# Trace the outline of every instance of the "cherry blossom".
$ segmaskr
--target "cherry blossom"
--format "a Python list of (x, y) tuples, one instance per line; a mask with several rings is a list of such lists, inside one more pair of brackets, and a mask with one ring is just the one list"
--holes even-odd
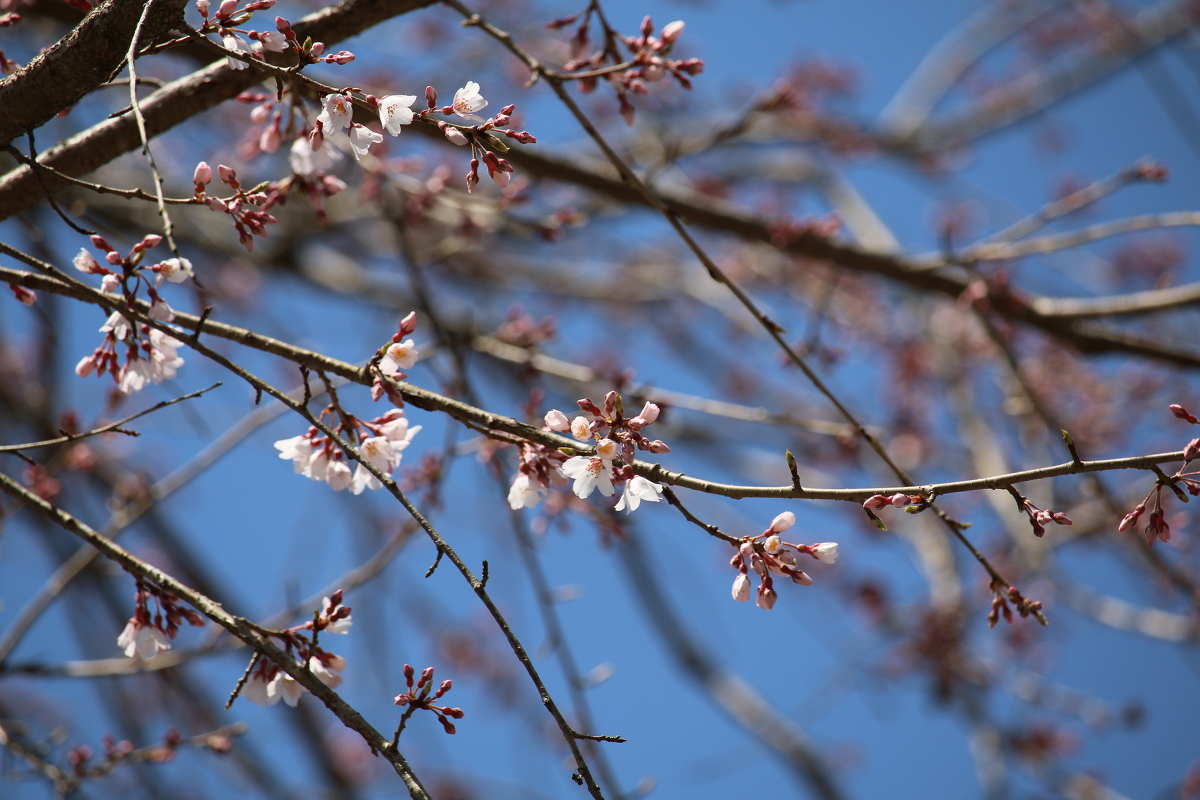
[(288, 674), (281, 671), (270, 682), (266, 689), (268, 700), (272, 704), (281, 699), (291, 707), (296, 707), (302, 694), (306, 691), (303, 686)]
[(403, 126), (411, 124), (415, 114), (410, 107), (417, 101), (416, 96), (402, 95), (390, 95), (379, 99), (379, 110), (381, 125), (393, 136), (399, 135)]
[[(250, 48), (246, 43), (236, 36), (232, 34), (226, 34), (221, 38), (226, 49), (244, 53), (251, 53)], [(232, 56), (227, 56), (226, 61), (228, 68), (235, 70), (243, 70), (249, 67), (247, 63)]]
[(565, 414), (557, 410), (552, 410), (545, 415), (544, 420), (546, 425), (550, 430), (558, 432), (564, 432), (571, 429), (571, 424)]
[(145, 661), (151, 660), (160, 652), (164, 652), (171, 649), (171, 645), (165, 633), (152, 624), (142, 622), (135, 615), (128, 623), (118, 638), (118, 644), (128, 658), (136, 655)]
[(611, 478), (612, 462), (617, 453), (617, 443), (609, 439), (603, 439), (597, 443), (596, 456), (576, 456), (569, 459), (562, 465), (562, 471), (568, 477), (574, 479), (573, 491), (580, 499), (585, 499), (598, 487), (602, 495), (611, 496), (615, 491)]
[(287, 439), (276, 441), (273, 446), (281, 451), (279, 457), (286, 460), (292, 460), (294, 469), (297, 474), (303, 473), (313, 455), (313, 445), (312, 438), (308, 435), (300, 435)]
[(628, 514), (637, 509), (642, 501), (657, 502), (661, 499), (659, 495), (663, 492), (663, 487), (659, 484), (654, 483), (641, 476), (635, 476), (627, 482), (623, 495), (614, 509), (618, 511), (625, 510)]
[(456, 91), (452, 105), (454, 113), (463, 118), (481, 124), (484, 120), (474, 113), (486, 107), (489, 103), (479, 94), (479, 83), (468, 81), (465, 86)]
[(353, 476), (352, 493), (356, 495), (360, 494), (367, 488), (374, 490), (382, 487), (382, 483), (365, 467), (363, 462), (368, 463), (383, 472), (390, 472), (400, 463), (400, 455), (398, 451), (388, 439), (381, 436), (367, 438), (359, 445), (359, 451), (362, 461), (358, 465)]
[(356, 160), (367, 154), (372, 144), (383, 142), (383, 135), (375, 132), (357, 123), (352, 123), (349, 132), (349, 141)]
[(194, 276), (191, 262), (185, 258), (172, 258), (163, 261), (152, 269), (158, 274), (157, 285), (161, 285), (164, 279), (171, 283), (181, 283)]
[(416, 348), (412, 339), (407, 340), (389, 345), (379, 365), (381, 371), (386, 375), (390, 376), (402, 371), (410, 369), (416, 364), (419, 357), (419, 352)]
[(331, 136), (349, 127), (352, 122), (352, 106), (348, 97), (339, 93), (332, 93), (322, 98), (323, 111), (317, 117), (325, 136)]
[(534, 508), (540, 501), (545, 492), (544, 488), (536, 484), (530, 476), (522, 473), (517, 476), (510, 488), (507, 499), (511, 509)]
[(317, 173), (330, 170), (339, 161), (343, 159), (343, 154), (333, 147), (314, 150), (307, 138), (300, 138), (294, 141), (289, 154), (289, 165), (295, 174), (303, 176), (311, 176)]

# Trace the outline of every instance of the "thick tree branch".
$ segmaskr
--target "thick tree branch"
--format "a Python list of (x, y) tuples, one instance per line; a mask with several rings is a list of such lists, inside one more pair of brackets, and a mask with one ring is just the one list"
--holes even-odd
[[(148, 137), (153, 138), (200, 113), (214, 107), (259, 83), (263, 77), (257, 70), (231, 70), (223, 60), (169, 84), (141, 102)], [(72, 176), (85, 175), (142, 144), (136, 123), (129, 114), (102, 122), (62, 142), (41, 155), (39, 162)], [(434, 4), (435, 0), (343, 0), (335, 5), (309, 15), (294, 24), (293, 28), (301, 40), (310, 35), (330, 45), (362, 32), (387, 19)], [(43, 196), (36, 178), (27, 166), (21, 166), (0, 178), (0, 220), (39, 203)], [(43, 175), (48, 188), (53, 191), (65, 185), (51, 175)]]
[(0, 146), (41, 126), (112, 78), (124, 61), (132, 38), (148, 2), (156, 5), (148, 13), (141, 36), (144, 41), (152, 41), (181, 22), (186, 0), (110, 0), (93, 9), (70, 34), (41, 53), (22, 69), (0, 83), (0, 107), (5, 111), (0, 117)]

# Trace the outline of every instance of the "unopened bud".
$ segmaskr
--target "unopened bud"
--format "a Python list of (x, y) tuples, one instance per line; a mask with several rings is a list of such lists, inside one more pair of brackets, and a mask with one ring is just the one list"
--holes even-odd
[(194, 184), (198, 187), (202, 187), (211, 182), (212, 176), (212, 171), (210, 167), (205, 161), (200, 161), (197, 166), (194, 173)]
[(796, 519), (794, 513), (790, 511), (785, 511), (776, 516), (771, 523), (769, 530), (775, 533), (780, 533), (786, 531), (794, 526)]
[(227, 18), (231, 17), (236, 9), (237, 4), (237, 0), (222, 0), (218, 8), (217, 16), (223, 18)]
[(678, 39), (685, 27), (685, 21), (677, 20), (665, 26), (660, 35), (662, 42), (666, 45), (672, 44)]

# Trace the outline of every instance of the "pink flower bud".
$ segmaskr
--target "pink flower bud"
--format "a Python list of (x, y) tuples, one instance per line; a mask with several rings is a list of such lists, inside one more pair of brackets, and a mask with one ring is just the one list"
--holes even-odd
[(202, 17), (207, 18), (210, 7), (209, 0), (196, 0), (195, 6), (197, 10), (201, 15)]
[(276, 27), (279, 32), (286, 34), (292, 33), (290, 21), (278, 15), (275, 19)]
[(778, 533), (784, 532), (794, 526), (796, 519), (794, 513), (789, 511), (785, 511), (776, 516), (772, 522), (769, 529), (771, 532)]
[(1053, 512), (1051, 516), (1054, 522), (1061, 525), (1072, 525), (1073, 523), (1071, 519), (1063, 512)]
[(649, 425), (655, 422), (659, 416), (660, 412), (660, 408), (654, 403), (650, 402), (646, 402), (638, 416), (642, 420), (644, 425)]
[(107, 273), (107, 269), (101, 267), (92, 255), (82, 248), (72, 261), (76, 269), (86, 274), (92, 274)]
[(106, 252), (111, 252), (115, 249), (108, 243), (104, 237), (97, 234), (90, 237), (90, 239), (94, 246)]
[(685, 27), (685, 21), (677, 20), (665, 26), (660, 35), (663, 44), (668, 45), (673, 44), (678, 39)]
[(428, 108), (432, 109), (436, 107), (437, 93), (435, 89), (431, 86), (427, 86), (425, 93), (425, 97), (427, 101)]
[(651, 453), (660, 454), (670, 453), (670, 447), (660, 440), (655, 440), (650, 443), (649, 449)]
[(773, 588), (760, 584), (756, 594), (756, 605), (765, 610), (770, 610), (776, 603), (778, 595)]
[(643, 37), (649, 37), (653, 31), (653, 23), (651, 18), (648, 14), (644, 18), (640, 26), (640, 29)]
[(863, 508), (877, 510), (882, 508), (889, 504), (889, 499), (881, 495), (875, 495), (865, 500), (862, 504)]
[(901, 508), (909, 504), (909, 498), (906, 494), (898, 493), (889, 498), (889, 501), (894, 507)]
[(735, 579), (733, 584), (731, 593), (734, 600), (738, 602), (745, 602), (749, 599), (751, 584), (747, 575), (743, 574), (739, 574)]
[(355, 55), (347, 51), (343, 50), (338, 52), (337, 54), (326, 56), (324, 60), (328, 63), (335, 63), (342, 65), (349, 63), (355, 60)]
[(743, 558), (752, 558), (755, 554), (755, 552), (752, 543), (748, 541), (743, 541), (739, 546), (739, 552)]
[(309, 133), (308, 136), (310, 147), (314, 152), (319, 151), (323, 145), (324, 137), (322, 124), (319, 121)]
[(225, 203), (218, 198), (214, 197), (209, 197), (205, 199), (205, 204), (212, 210), (217, 211), (221, 211), (225, 210)]
[(564, 432), (570, 429), (570, 422), (566, 416), (560, 411), (555, 409), (550, 411), (545, 415), (544, 420), (547, 427), (554, 431), (560, 432)]
[(218, 8), (217, 16), (221, 18), (228, 18), (232, 16), (236, 9), (237, 5), (237, 0), (222, 0)]
[(412, 311), (402, 319), (399, 326), (399, 336), (402, 338), (414, 332), (417, 327), (417, 313)]
[(515, 108), (515, 104), (511, 104), (504, 107), (500, 110), (500, 114), (505, 115), (510, 115), (514, 112)]
[(464, 146), (468, 144), (468, 139), (458, 128), (452, 127), (444, 122), (440, 122), (439, 125), (448, 141), (458, 146)]
[(119, 265), (123, 260), (121, 255), (115, 251), (111, 251), (106, 254), (105, 259), (110, 265)]
[(802, 571), (797, 571), (792, 576), (793, 582), (804, 586), (810, 586), (813, 582), (812, 578), (806, 573)]
[(212, 172), (210, 166), (204, 161), (200, 161), (197, 166), (194, 173), (194, 184), (198, 187), (206, 186), (212, 180)]
[(325, 47), (322, 42), (316, 42), (311, 45), (310, 49), (310, 53), (313, 57), (317, 57), (321, 56), (324, 52)]
[(1185, 447), (1183, 453), (1184, 458), (1187, 462), (1193, 460), (1200, 456), (1200, 438), (1194, 439)]
[(218, 174), (221, 181), (227, 183), (233, 188), (237, 188), (236, 171), (224, 165), (218, 165)]
[(1200, 424), (1200, 421), (1185, 408), (1177, 404), (1173, 404), (1168, 407), (1176, 418), (1182, 419), (1192, 424)]

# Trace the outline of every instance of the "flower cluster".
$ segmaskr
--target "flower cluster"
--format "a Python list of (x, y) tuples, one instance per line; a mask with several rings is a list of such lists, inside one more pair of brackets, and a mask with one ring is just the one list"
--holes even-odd
[(419, 352), (413, 339), (408, 338), (417, 328), (417, 318), (415, 310), (402, 319), (397, 331), (386, 345), (378, 350), (367, 366), (375, 375), (372, 387), (372, 399), (377, 402), (386, 395), (393, 404), (399, 407), (404, 407), (404, 399), (393, 383), (405, 380), (407, 376), (406, 370), (411, 369), (419, 360)]
[(1032, 601), (1025, 598), (1019, 590), (1013, 586), (1004, 587), (994, 580), (991, 586), (993, 593), (992, 605), (988, 615), (989, 628), (994, 628), (1002, 615), (1007, 623), (1013, 623), (1013, 615), (1009, 603), (1015, 607), (1022, 618), (1039, 615), (1042, 608), (1042, 601)]
[(738, 573), (732, 587), (732, 597), (740, 603), (749, 600), (751, 586), (749, 574), (752, 570), (761, 580), (756, 593), (756, 606), (766, 610), (772, 609), (778, 599), (773, 585), (772, 573), (789, 577), (795, 583), (807, 586), (813, 583), (812, 578), (799, 567), (799, 556), (806, 555), (827, 564), (835, 563), (838, 556), (838, 543), (826, 542), (813, 545), (784, 543), (779, 535), (795, 525), (795, 515), (791, 512), (783, 512), (774, 518), (770, 526), (760, 535), (742, 539), (730, 564)]
[[(127, 657), (137, 656), (148, 662), (160, 653), (171, 649), (170, 640), (176, 636), (181, 622), (186, 621), (192, 626), (203, 627), (206, 621), (195, 611), (181, 605), (177, 597), (139, 581), (135, 601), (135, 613), (118, 637), (117, 643)], [(155, 609), (152, 615), (150, 608), (151, 597), (154, 601)]]
[(224, 49), (241, 55), (241, 58), (231, 55), (226, 57), (227, 66), (236, 71), (250, 67), (245, 58), (263, 60), (263, 51), (296, 53), (300, 65), (319, 63), (347, 64), (355, 60), (354, 54), (344, 50), (334, 54), (325, 54), (324, 44), (310, 39), (300, 42), (289, 21), (282, 17), (275, 17), (276, 31), (242, 30), (238, 28), (250, 20), (254, 12), (272, 8), (277, 0), (256, 0), (238, 9), (238, 0), (223, 0), (214, 15), (210, 18), (210, 0), (196, 0), (196, 7), (204, 20), (198, 32), (206, 34), (214, 33), (220, 37)]
[[(105, 335), (102, 345), (76, 364), (75, 373), (80, 376), (111, 374), (121, 391), (126, 394), (138, 391), (151, 382), (156, 384), (174, 377), (183, 360), (177, 353), (183, 342), (146, 325), (136, 325), (120, 312), (116, 310), (98, 330)], [(162, 236), (148, 234), (125, 255), (118, 252), (100, 235), (92, 235), (92, 243), (105, 253), (104, 266), (84, 248), (72, 260), (75, 267), (84, 274), (101, 275), (101, 290), (112, 294), (119, 289), (130, 307), (136, 302), (139, 290), (144, 286), (150, 303), (149, 315), (156, 320), (168, 322), (174, 319), (174, 311), (157, 291), (163, 282), (180, 283), (194, 276), (190, 262), (183, 258), (172, 258), (144, 267), (144, 253), (162, 242)], [(125, 346), (125, 361), (123, 365), (117, 348)]]
[(561, 467), (568, 457), (559, 450), (535, 443), (521, 443), (518, 459), (518, 474), (510, 488), (507, 499), (511, 509), (531, 508), (536, 507), (551, 486), (562, 488), (566, 485), (567, 477)]
[(918, 513), (929, 507), (930, 501), (921, 495), (910, 495), (902, 493), (897, 493), (891, 496), (874, 495), (863, 502), (862, 507), (867, 515), (874, 525), (882, 530), (887, 530), (886, 523), (873, 511), (889, 507), (904, 508), (907, 513)]
[[(335, 688), (342, 683), (341, 673), (348, 666), (341, 656), (323, 649), (317, 645), (317, 633), (347, 634), (352, 625), (351, 608), (342, 605), (342, 590), (337, 590), (333, 595), (323, 598), (322, 605), (312, 620), (303, 625), (277, 632), (264, 632), (277, 639), (290, 656), (295, 658), (298, 669), (310, 671), (317, 679), (330, 688)], [(273, 663), (261, 658), (241, 692), (248, 700), (262, 706), (275, 704), (282, 700), (294, 708), (305, 690), (301, 684)], [(304, 636), (301, 631), (314, 631), (311, 638)]]
[(268, 193), (260, 190), (271, 186), (267, 184), (247, 190), (242, 187), (234, 169), (223, 165), (218, 165), (218, 175), (220, 180), (228, 185), (235, 193), (228, 198), (206, 196), (206, 186), (212, 181), (212, 171), (209, 165), (202, 161), (197, 165), (194, 174), (195, 198), (212, 210), (228, 214), (233, 221), (240, 243), (249, 251), (253, 251), (253, 235), (266, 239), (267, 233), (265, 226), (277, 222), (276, 218), (267, 211), (281, 199), (281, 193), (276, 189)]
[(1014, 488), (1010, 486), (1008, 490), (1015, 500), (1019, 510), (1027, 514), (1034, 533), (1040, 539), (1046, 531), (1044, 526), (1051, 523), (1068, 526), (1073, 524), (1069, 517), (1064, 513), (1040, 509)]
[(460, 719), (464, 716), (463, 710), (457, 707), (441, 706), (435, 705), (433, 701), (442, 698), (452, 687), (452, 680), (444, 680), (433, 692), (433, 683), (434, 667), (426, 667), (414, 685), (415, 670), (411, 665), (405, 664), (404, 671), (408, 691), (397, 696), (394, 701), (395, 705), (408, 707), (404, 713), (400, 729), (416, 709), (424, 709), (433, 712), (448, 734), (454, 734), (457, 730), (449, 718)]
[(606, 40), (621, 40), (631, 55), (622, 62), (614, 43), (590, 53), (589, 34), (594, 6), (589, 6), (585, 12), (551, 22), (547, 27), (556, 29), (581, 21), (570, 43), (572, 59), (563, 66), (564, 73), (577, 73), (581, 91), (589, 93), (595, 90), (598, 78), (603, 77), (616, 93), (622, 115), (629, 125), (634, 121), (634, 109), (626, 94), (647, 94), (647, 83), (657, 82), (670, 75), (685, 89), (691, 89), (690, 77), (702, 73), (705, 62), (697, 58), (679, 60), (668, 57), (685, 28), (685, 22), (677, 20), (666, 25), (655, 38), (654, 25), (650, 15), (643, 18), (638, 36), (625, 36), (608, 29), (604, 20)]
[[(1187, 494), (1200, 497), (1200, 471), (1187, 472), (1190, 463), (1200, 457), (1200, 438), (1190, 440), (1183, 450), (1184, 463), (1174, 476), (1168, 476), (1157, 467), (1153, 468), (1158, 478), (1148, 495), (1119, 522), (1118, 530), (1123, 533), (1135, 526), (1147, 509), (1147, 504), (1153, 502), (1143, 533), (1148, 547), (1153, 545), (1155, 541), (1169, 541), (1171, 537), (1170, 526), (1166, 519), (1162, 493), (1164, 488), (1170, 489), (1182, 502), (1188, 502)], [(1172, 404), (1169, 409), (1175, 417), (1191, 424), (1200, 424), (1200, 420), (1183, 406)]]
[(625, 483), (625, 490), (614, 509), (631, 513), (643, 502), (658, 502), (663, 487), (633, 473), (635, 449), (657, 453), (667, 453), (671, 449), (661, 440), (650, 440), (639, 432), (659, 418), (660, 408), (648, 401), (636, 417), (624, 418), (622, 398), (616, 391), (607, 393), (603, 409), (587, 398), (576, 401), (582, 413), (571, 420), (556, 408), (545, 415), (546, 429), (555, 432), (570, 432), (577, 440), (585, 442), (596, 441), (594, 454), (574, 455), (559, 465), (554, 457), (533, 446), (523, 446), (519, 473), (509, 493), (509, 503), (514, 509), (535, 506), (550, 484), (564, 478), (572, 479), (574, 494), (584, 500), (597, 488), (603, 496), (611, 496), (616, 492), (614, 484)]
[[(304, 434), (275, 442), (281, 458), (292, 461), (295, 472), (316, 481), (327, 482), (335, 492), (350, 488), (355, 496), (367, 489), (378, 490), (383, 484), (363, 465), (365, 461), (385, 473), (391, 473), (400, 464), (403, 452), (423, 426), (410, 426), (403, 409), (393, 408), (383, 416), (367, 421), (342, 412), (336, 430), (339, 434), (356, 442), (361, 461), (352, 473), (343, 453), (334, 440), (313, 426)], [(338, 413), (333, 405), (320, 412), (323, 419)]]

